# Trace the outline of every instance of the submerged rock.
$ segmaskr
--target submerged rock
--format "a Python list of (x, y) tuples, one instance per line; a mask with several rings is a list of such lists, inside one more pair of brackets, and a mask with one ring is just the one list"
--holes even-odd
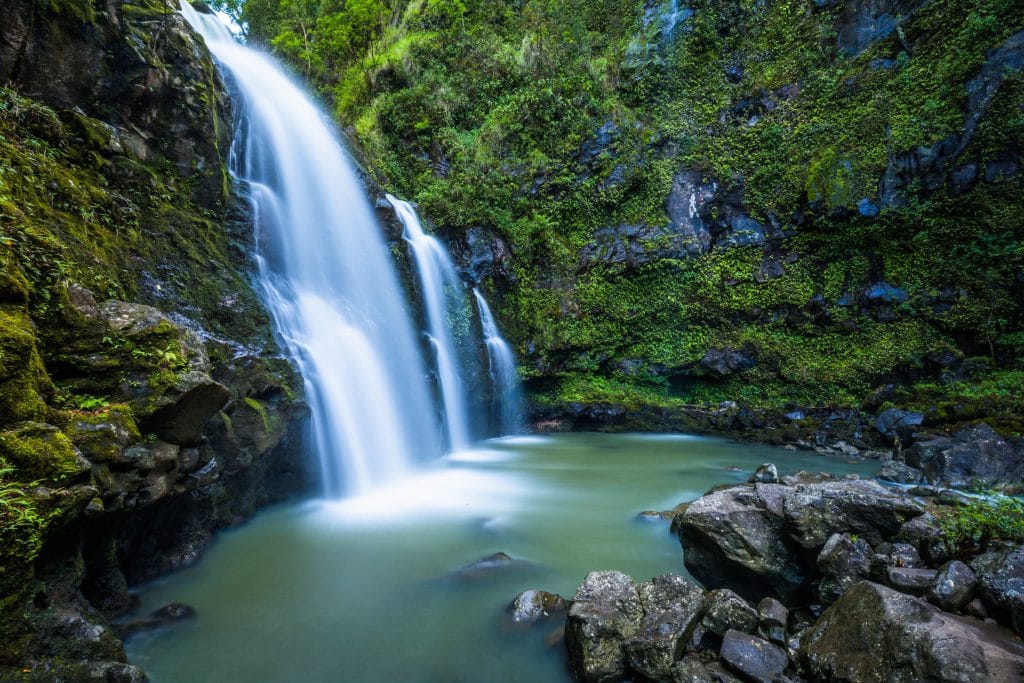
[(516, 596), (508, 608), (512, 620), (517, 623), (534, 624), (548, 619), (564, 612), (568, 609), (568, 603), (559, 595), (539, 590), (527, 590)]
[(115, 624), (115, 628), (119, 637), (123, 639), (127, 639), (140, 633), (165, 627), (175, 623), (194, 618), (196, 613), (194, 607), (181, 603), (171, 603), (151, 612), (145, 617), (119, 624)]
[(808, 674), (819, 679), (859, 681), (893, 680), (994, 681), (1020, 681), (1024, 675), (1024, 644), (999, 627), (945, 613), (921, 600), (870, 582), (864, 581), (847, 590), (801, 638), (800, 651)]
[(535, 564), (527, 560), (513, 557), (503, 552), (497, 552), (462, 566), (447, 573), (444, 578), (456, 581), (477, 581), (488, 577), (498, 572), (533, 569)]

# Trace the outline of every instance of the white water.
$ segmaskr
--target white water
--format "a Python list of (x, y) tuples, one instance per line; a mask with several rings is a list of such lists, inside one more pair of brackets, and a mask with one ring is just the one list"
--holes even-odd
[(413, 206), (389, 194), (387, 198), (405, 228), (404, 237), (412, 250), (418, 275), (423, 305), (426, 312), (429, 340), (435, 353), (437, 374), (442, 396), (449, 449), (453, 451), (463, 450), (469, 446), (469, 416), (466, 404), (466, 396), (460, 372), (460, 357), (451, 330), (453, 323), (465, 309), (464, 287), (444, 246), (435, 238), (425, 232)]
[(438, 457), (442, 451), (425, 372), (394, 269), (366, 194), (340, 141), (324, 115), (271, 57), (241, 45), (217, 17), (199, 13), (182, 0), (182, 14), (203, 38), (237, 90), (238, 113), (231, 164), (234, 175), (249, 185), (255, 217), (260, 284), (278, 332), (302, 373), (311, 410), (313, 432), (327, 494), (332, 497), (362, 492), (401, 477), (415, 462)]
[(487, 302), (477, 288), (473, 289), (478, 306), (485, 343), (488, 355), (490, 377), (492, 385), (492, 413), (493, 427), (499, 435), (517, 434), (520, 430), (520, 417), (522, 413), (520, 390), (514, 355), (510, 346), (501, 335)]

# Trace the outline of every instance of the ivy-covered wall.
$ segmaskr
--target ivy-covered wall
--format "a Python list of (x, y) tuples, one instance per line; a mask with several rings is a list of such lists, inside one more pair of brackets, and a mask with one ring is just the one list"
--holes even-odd
[(482, 0), (250, 0), (241, 7), (251, 35), (284, 56), (323, 93), (380, 183), (419, 203), (422, 211), (457, 250), (477, 255), (471, 269), (493, 296), (537, 402), (555, 405), (569, 401), (672, 405), (683, 402), (738, 400), (757, 405), (858, 405), (880, 386), (897, 385), (868, 401), (927, 407), (936, 421), (1019, 414), (1024, 396), (1024, 241), (1021, 158), (1024, 141), (1024, 5), (1018, 0), (665, 0), (525, 0), (513, 3)]

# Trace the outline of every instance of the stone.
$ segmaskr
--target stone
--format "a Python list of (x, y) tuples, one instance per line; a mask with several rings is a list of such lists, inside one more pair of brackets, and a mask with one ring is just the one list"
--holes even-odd
[(610, 683), (620, 681), (626, 677), (629, 665), (624, 645), (638, 633), (644, 612), (635, 584), (629, 576), (615, 571), (589, 572), (575, 594), (566, 622), (566, 641), (571, 669), (577, 680), (596, 683)]
[(690, 573), (704, 585), (713, 588), (728, 587), (753, 600), (760, 600), (767, 591), (784, 602), (796, 599), (807, 590), (807, 575), (800, 557), (787, 539), (782, 501), (788, 487), (776, 484), (755, 484), (716, 491), (693, 502), (675, 521), (679, 539), (684, 551), (684, 562)]
[(533, 624), (547, 620), (564, 612), (568, 609), (568, 603), (559, 595), (539, 590), (526, 590), (517, 595), (507, 609), (513, 621), (517, 623)]
[(893, 408), (880, 412), (874, 424), (878, 432), (891, 439), (896, 439), (905, 444), (911, 442), (913, 433), (923, 424), (924, 416), (921, 412), (897, 409)]
[(1024, 645), (1005, 629), (941, 611), (924, 601), (865, 580), (847, 590), (839, 600), (827, 609), (801, 639), (799, 654), (809, 677), (816, 680), (895, 681), (941, 680), (946, 681), (1016, 681), (1024, 677)]
[(923, 479), (923, 475), (921, 471), (902, 462), (894, 460), (890, 460), (883, 463), (882, 467), (876, 475), (879, 479), (896, 483), (913, 484), (920, 483)]
[(927, 590), (926, 596), (929, 601), (946, 611), (954, 612), (958, 611), (971, 600), (977, 580), (976, 576), (969, 566), (959, 560), (954, 560), (943, 565), (939, 570), (937, 575)]
[(739, 683), (740, 680), (731, 674), (719, 663), (713, 660), (707, 661), (703, 660), (696, 654), (690, 654), (674, 664), (669, 680), (675, 683)]
[(724, 635), (726, 631), (732, 629), (746, 633), (754, 633), (759, 623), (758, 612), (736, 593), (728, 589), (717, 589), (708, 593), (705, 600), (701, 621), (701, 625), (711, 632), (718, 635)]
[(792, 537), (804, 548), (821, 548), (833, 533), (849, 532), (864, 538), (867, 542), (874, 545), (896, 534), (906, 521), (923, 513), (922, 506), (901, 491), (887, 488), (873, 481), (855, 480), (836, 480), (807, 485), (788, 490), (784, 498), (784, 507), (787, 529)]
[(750, 369), (756, 365), (756, 361), (744, 352), (728, 347), (723, 348), (712, 348), (707, 351), (698, 363), (700, 367), (716, 376), (722, 377)]
[(870, 576), (872, 548), (862, 539), (853, 537), (849, 534), (837, 534), (831, 536), (817, 557), (817, 566), (822, 576), (819, 586), (819, 599), (823, 605), (833, 604), (849, 587)]
[(905, 567), (890, 567), (886, 574), (887, 583), (892, 587), (902, 592), (921, 595), (930, 587), (935, 580), (938, 572), (932, 569)]
[(523, 570), (531, 568), (535, 565), (529, 561), (513, 557), (503, 552), (496, 552), (455, 569), (446, 574), (446, 578), (462, 582), (475, 581), (492, 576), (497, 572), (504, 572), (514, 570)]
[(757, 606), (759, 621), (757, 632), (762, 638), (781, 644), (785, 644), (786, 640), (789, 611), (783, 604), (771, 597), (766, 597)]
[(777, 469), (775, 465), (771, 463), (765, 463), (758, 467), (752, 478), (752, 482), (761, 483), (766, 483), (775, 484), (779, 483), (779, 477)]
[(638, 593), (644, 612), (637, 634), (625, 646), (631, 669), (652, 680), (664, 680), (670, 677), (672, 667), (681, 649), (683, 639), (700, 616), (705, 594), (702, 588), (687, 578), (673, 574), (665, 574), (642, 584), (638, 588)]
[(954, 488), (1016, 490), (1024, 486), (1024, 445), (1012, 443), (1001, 437), (988, 424), (982, 423), (958, 431), (953, 437), (941, 437), (915, 444), (905, 452), (905, 459), (908, 465), (922, 469), (925, 479), (932, 484)]
[(721, 658), (728, 666), (742, 675), (745, 679), (759, 683), (773, 683), (782, 675), (789, 663), (788, 656), (783, 648), (755, 636), (733, 630), (729, 630), (725, 633), (720, 651)]
[(994, 617), (1001, 622), (1010, 626), (1019, 634), (1024, 636), (1024, 544), (1013, 548), (991, 551), (974, 559), (969, 565), (977, 577), (976, 591)]

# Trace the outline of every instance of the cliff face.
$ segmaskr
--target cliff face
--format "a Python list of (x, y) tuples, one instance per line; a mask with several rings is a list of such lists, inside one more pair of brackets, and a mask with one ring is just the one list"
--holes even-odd
[(297, 441), (304, 410), (297, 378), (271, 338), (268, 318), (250, 284), (250, 222), (225, 170), (232, 115), (208, 53), (170, 4), (155, 0), (94, 2), (14, 0), (0, 20), (0, 132), (0, 550), (0, 679), (136, 680), (143, 674), (129, 665), (110, 621), (132, 605), (127, 586), (193, 561), (215, 530), (243, 519), (258, 506), (309, 485)]
[[(381, 183), (416, 201), (461, 256), (468, 279), (483, 283), (512, 339), (538, 407), (553, 415), (598, 403), (627, 415), (642, 407), (680, 411), (685, 403), (733, 401), (787, 413), (786, 406), (911, 407), (925, 411), (927, 426), (985, 417), (1020, 431), (1024, 273), (1020, 166), (1024, 142), (1021, 3), (1015, 2), (788, 0), (753, 2), (622, 0), (498, 3), (479, 0), (360, 4), (362, 14), (324, 4), (305, 14), (271, 0), (246, 4), (251, 29), (320, 83)], [(363, 44), (340, 40), (355, 25), (362, 26)]]

